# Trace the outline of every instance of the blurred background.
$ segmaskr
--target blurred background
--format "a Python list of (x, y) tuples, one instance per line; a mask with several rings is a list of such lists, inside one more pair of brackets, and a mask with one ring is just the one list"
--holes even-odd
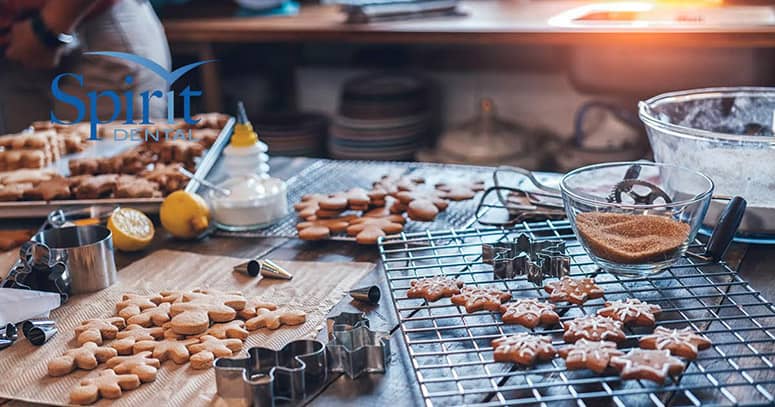
[(588, 2), (557, 0), (443, 0), (407, 1), (383, 0), (332, 2), (273, 0), (158, 0), (153, 2), (169, 37), (174, 66), (216, 57), (220, 63), (208, 65), (190, 79), (206, 91), (199, 110), (232, 112), (237, 100), (243, 100), (253, 123), (273, 154), (354, 159), (434, 161), (491, 165), (510, 164), (532, 169), (563, 171), (589, 163), (649, 157), (649, 144), (637, 115), (637, 102), (664, 92), (714, 86), (774, 85), (775, 3), (768, 1), (644, 1)]

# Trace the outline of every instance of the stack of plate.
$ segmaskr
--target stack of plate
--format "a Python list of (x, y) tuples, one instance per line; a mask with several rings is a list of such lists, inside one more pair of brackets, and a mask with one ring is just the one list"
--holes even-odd
[(415, 77), (403, 75), (377, 74), (355, 78), (345, 84), (340, 103), (339, 114), (335, 116), (330, 131), (328, 146), (332, 157), (340, 159), (402, 160), (411, 160), (430, 128), (429, 101), (429, 86), (423, 81)]
[(324, 155), (324, 148), (327, 123), (325, 116), (314, 113), (273, 113), (271, 114), (263, 114), (253, 121), (254, 126), (259, 135), (259, 138), (269, 146), (272, 155), (295, 156), (310, 156), (319, 157)]

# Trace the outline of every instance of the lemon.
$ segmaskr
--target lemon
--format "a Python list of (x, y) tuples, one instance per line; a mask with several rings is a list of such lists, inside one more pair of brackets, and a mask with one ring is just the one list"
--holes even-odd
[(181, 190), (173, 192), (163, 202), (160, 209), (160, 219), (163, 226), (170, 234), (178, 238), (185, 239), (192, 239), (197, 237), (207, 230), (210, 220), (210, 213), (208, 205), (201, 196)]
[(138, 210), (130, 208), (119, 208), (108, 218), (107, 227), (111, 230), (114, 246), (118, 249), (124, 251), (135, 251), (142, 250), (150, 244), (154, 236), (155, 231), (152, 221), (142, 212)]

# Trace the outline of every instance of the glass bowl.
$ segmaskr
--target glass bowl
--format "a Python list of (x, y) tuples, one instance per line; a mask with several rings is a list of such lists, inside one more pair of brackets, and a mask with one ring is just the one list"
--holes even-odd
[[(639, 115), (645, 125), (656, 162), (690, 167), (712, 178), (715, 184), (715, 194), (722, 196), (743, 196), (749, 204), (738, 231), (738, 236), (751, 237), (766, 235), (775, 238), (775, 184), (772, 179), (775, 172), (775, 137), (773, 137), (775, 104), (775, 88), (753, 87), (728, 87), (699, 89), (666, 93), (639, 103)], [(712, 201), (704, 226), (712, 228), (725, 206), (725, 202)]]
[[(599, 267), (610, 273), (634, 276), (649, 275), (660, 271), (676, 262), (685, 252), (690, 242), (694, 240), (707, 211), (714, 187), (712, 180), (699, 172), (673, 165), (645, 162), (618, 162), (593, 165), (580, 168), (565, 175), (560, 183), (566, 213), (576, 235), (584, 250)], [(644, 196), (651, 192), (648, 182), (665, 193), (648, 205), (632, 199), (631, 193)], [(628, 189), (624, 187), (620, 194), (621, 203), (612, 199), (617, 184), (626, 178), (636, 179), (637, 184)], [(632, 167), (638, 165), (639, 175)]]

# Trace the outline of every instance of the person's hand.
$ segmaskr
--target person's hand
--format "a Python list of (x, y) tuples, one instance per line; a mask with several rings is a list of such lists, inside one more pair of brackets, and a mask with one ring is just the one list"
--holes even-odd
[(60, 56), (58, 50), (50, 48), (43, 44), (34, 33), (30, 19), (14, 23), (11, 27), (10, 32), (7, 36), (7, 47), (5, 53), (6, 58), (10, 60), (15, 61), (28, 68), (37, 69), (52, 69), (58, 65)]

